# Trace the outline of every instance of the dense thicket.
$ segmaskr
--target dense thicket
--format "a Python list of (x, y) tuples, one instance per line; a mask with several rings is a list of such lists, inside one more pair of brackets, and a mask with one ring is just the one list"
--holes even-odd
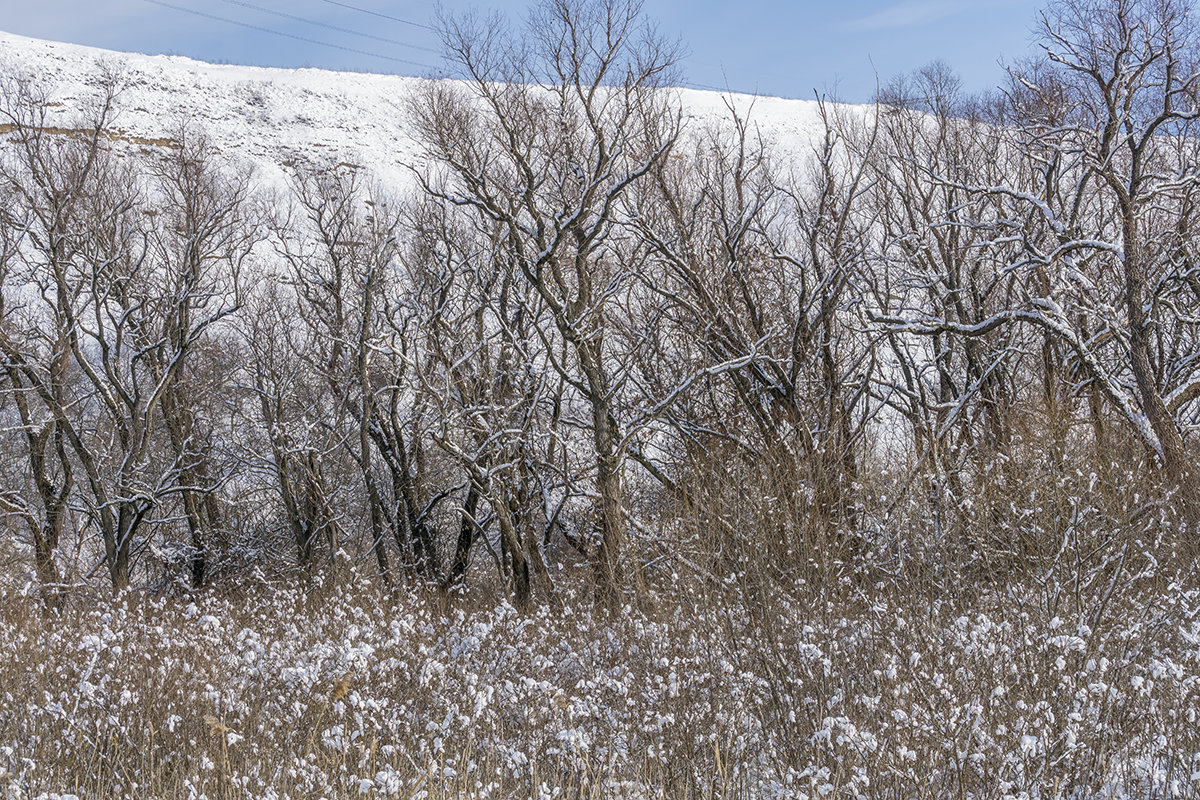
[(1200, 412), (1198, 34), (1190, 5), (1179, 0), (1066, 0), (1040, 19), (1040, 53), (1011, 69), (1009, 83), (985, 97), (965, 97), (940, 63), (890, 82), (870, 108), (820, 103), (821, 133), (805, 146), (784, 148), (759, 136), (753, 106), (731, 97), (726, 125), (689, 128), (669, 87), (678, 51), (653, 33), (634, 2), (553, 0), (536, 8), (523, 34), (483, 17), (445, 20), (445, 47), (462, 80), (427, 83), (404, 101), (409, 123), (425, 150), (410, 186), (378, 186), (356, 167), (294, 164), (285, 196), (270, 192), (210, 150), (201, 132), (181, 125), (169, 147), (134, 150), (109, 134), (121, 82), (113, 77), (69, 133), (46, 124), (47, 100), (35, 82), (6, 76), (0, 102), (6, 132), (0, 156), (0, 504), (8, 577), (31, 573), (52, 604), (64, 589), (106, 578), (113, 585), (239, 586), (259, 572), (333, 584), (349, 575), (339, 553), (392, 590), (417, 581), (448, 588), (497, 581), (521, 608), (555, 595), (559, 575), (585, 574), (603, 603), (629, 603), (682, 576), (769, 592), (802, 582), (999, 581), (1018, 574), (1116, 582), (1132, 560), (1195, 553), (1200, 515), (1194, 432)]

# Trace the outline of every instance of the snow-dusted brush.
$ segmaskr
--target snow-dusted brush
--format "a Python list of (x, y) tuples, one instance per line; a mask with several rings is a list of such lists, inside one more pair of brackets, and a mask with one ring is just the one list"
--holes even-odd
[(31, 598), (4, 596), (0, 641), (9, 657), (0, 663), (0, 793), (13, 799), (75, 793), (81, 797), (625, 797), (629, 798), (1195, 796), (1200, 788), (1200, 593), (1163, 583), (1152, 566), (1131, 555), (1139, 570), (1113, 573), (1123, 588), (1047, 584), (994, 592), (900, 592), (892, 585), (852, 592), (821, 592), (802, 585), (771, 593), (769, 607), (747, 606), (748, 575), (723, 590), (681, 578), (679, 596), (655, 595), (654, 611), (628, 609), (614, 618), (585, 590), (561, 589), (558, 602), (522, 615), (506, 602), (470, 602), (447, 612), (436, 592), (414, 591), (395, 603), (370, 590), (342, 589), (315, 594), (279, 585), (228, 598), (139, 596), (71, 604), (49, 617)]

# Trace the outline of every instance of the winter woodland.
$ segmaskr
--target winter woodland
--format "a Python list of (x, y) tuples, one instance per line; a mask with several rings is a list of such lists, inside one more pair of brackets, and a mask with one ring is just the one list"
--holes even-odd
[[(54, 82), (24, 68), (16, 48), (0, 64), (0, 640), (0, 793), (5, 797), (1073, 798), (1200, 797), (1200, 467), (1200, 21), (1186, 0), (1058, 0), (1035, 19), (1036, 47), (993, 92), (970, 96), (943, 62), (883, 83), (872, 106), (815, 97), (801, 136), (759, 121), (770, 99), (709, 95), (703, 116), (678, 89), (680, 45), (658, 35), (634, 0), (544, 0), (520, 23), (474, 14), (440, 22), (451, 80), (408, 80), (386, 107), (408, 136), (399, 168), (375, 172), (336, 150), (313, 148), (265, 166), (215, 143), (220, 133), (179, 114), (160, 136), (121, 125), (142, 82), (103, 58), (78, 68), (89, 89), (65, 106)], [(272, 102), (267, 81), (249, 105)]]

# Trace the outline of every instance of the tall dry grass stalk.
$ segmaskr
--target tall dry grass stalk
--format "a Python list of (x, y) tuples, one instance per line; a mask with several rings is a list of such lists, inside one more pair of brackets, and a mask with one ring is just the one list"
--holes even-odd
[(936, 582), (859, 581), (826, 588), (800, 580), (786, 589), (749, 569), (720, 584), (679, 575), (673, 592), (655, 590), (652, 602), (615, 616), (593, 607), (589, 588), (560, 581), (560, 600), (522, 616), (504, 602), (469, 602), (455, 609), (418, 590), (399, 602), (362, 588), (313, 596), (279, 586), (233, 598), (126, 595), (115, 602), (77, 595), (58, 613), (24, 597), (6, 596), (0, 614), (0, 644), (10, 656), (0, 663), (0, 791), (13, 798), (72, 794), (82, 797), (720, 798), (1200, 796), (1200, 588), (1132, 547), (1114, 545), (1098, 556), (1095, 576), (1052, 566), (1013, 581), (949, 591)]

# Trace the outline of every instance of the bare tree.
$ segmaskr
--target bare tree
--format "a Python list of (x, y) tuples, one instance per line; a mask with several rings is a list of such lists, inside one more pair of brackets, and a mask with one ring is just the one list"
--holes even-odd
[[(875, 185), (867, 201), (874, 207), (877, 255), (864, 285), (871, 310), (922, 309), (921, 313), (971, 326), (1010, 305), (1021, 279), (1006, 267), (1011, 253), (1004, 221), (978, 225), (972, 193), (942, 175), (994, 185), (1021, 173), (1019, 158), (1007, 144), (1002, 131), (989, 123), (976, 102), (960, 93), (957, 80), (945, 65), (937, 62), (887, 85), (875, 110), (881, 134), (869, 161)], [(1025, 351), (1035, 346), (1036, 332), (1007, 328), (968, 338), (943, 331), (915, 337), (891, 328), (884, 331), (892, 367), (876, 377), (889, 405), (907, 420), (917, 455), (912, 468), (925, 487), (933, 521), (941, 534), (954, 527), (970, 534), (966, 547), (993, 549), (997, 513), (967, 519), (967, 510), (983, 506), (1018, 488), (1011, 479), (997, 493), (982, 489), (1006, 478), (1011, 464), (1016, 379)], [(1045, 407), (1062, 439), (1064, 411)]]
[(537, 7), (530, 18), (528, 35), (519, 44), (503, 41), (500, 21), (470, 17), (443, 21), (444, 48), (467, 82), (463, 85), (431, 84), (410, 102), (415, 129), (447, 183), (424, 177), (426, 191), (502, 227), (506, 249), (518, 274), (534, 289), (568, 350), (552, 364), (588, 408), (601, 533), (594, 557), (598, 584), (614, 601), (620, 593), (627, 512), (622, 484), (622, 426), (614, 399), (619, 388), (609, 347), (607, 318), (614, 301), (632, 279), (628, 267), (613, 256), (611, 241), (618, 199), (665, 158), (677, 136), (678, 116), (658, 87), (675, 62), (676, 52), (641, 21), (638, 2), (553, 0)]
[[(104, 81), (101, 95), (77, 134), (57, 136), (45, 122), (47, 105), (29, 83), (16, 83), (6, 93), (6, 114), (16, 135), (16, 152), (5, 164), (5, 178), (18, 200), (24, 218), (29, 285), (37, 287), (37, 320), (31, 336), (3, 339), (6, 359), (44, 406), (47, 414), (79, 460), (91, 494), (88, 512), (100, 530), (114, 588), (127, 585), (133, 534), (152, 504), (133, 484), (148, 447), (145, 419), (121, 419), (121, 410), (135, 410), (143, 398), (119, 394), (105, 381), (120, 369), (111, 350), (101, 347), (99, 369), (85, 353), (85, 318), (89, 311), (98, 312), (92, 332), (98, 334), (105, 321), (104, 302), (139, 263), (132, 216), (139, 199), (137, 182), (129, 171), (114, 160), (103, 142), (117, 95), (117, 80), (110, 77)], [(115, 431), (83, 423), (73, 409), (89, 407), (92, 397), (118, 417)], [(92, 430), (101, 435), (112, 433), (129, 457), (116, 461), (116, 480), (110, 484), (104, 451), (97, 449)], [(63, 380), (69, 364), (84, 374), (82, 379), (67, 386)]]
[(343, 541), (343, 514), (334, 510), (335, 493), (327, 474), (326, 459), (341, 446), (338, 435), (319, 423), (326, 418), (330, 407), (326, 383), (299, 354), (308, 352), (310, 345), (305, 331), (294, 322), (300, 313), (286, 274), (268, 273), (248, 301), (242, 325), (247, 352), (247, 384), (258, 413), (253, 421), (261, 428), (261, 437), (247, 437), (245, 444), (249, 471), (265, 476), (280, 503), (276, 510), (295, 547), (296, 559), (305, 580), (311, 580), (318, 564), (319, 548), (324, 546), (330, 559)]
[[(14, 199), (6, 212), (6, 226), (19, 225), (22, 237), (15, 253), (22, 285), (5, 286), (27, 327), (23, 332), (8, 326), (2, 340), (8, 374), (29, 440), (31, 464), (51, 529), (61, 523), (63, 503), (77, 473), (88, 491), (76, 498), (100, 534), (112, 585), (119, 590), (129, 584), (133, 555), (145, 542), (140, 529), (164, 499), (182, 493), (191, 523), (193, 543), (203, 553), (202, 531), (217, 524), (211, 510), (201, 513), (202, 498), (213, 490), (197, 450), (196, 419), (180, 381), (192, 375), (190, 357), (213, 326), (237, 308), (237, 270), (251, 246), (241, 210), (245, 203), (246, 181), (227, 182), (216, 173), (199, 143), (183, 134), (173, 153), (136, 158), (118, 152), (109, 129), (120, 80), (102, 76), (100, 92), (80, 126), (65, 131), (46, 124), (46, 105), (29, 83), (16, 83), (5, 92), (6, 112), (16, 138), (3, 167), (3, 179)], [(174, 454), (162, 459), (159, 435), (164, 414), (174, 442)], [(194, 565), (194, 578), (203, 581), (203, 555)], [(52, 548), (57, 535), (46, 530), (40, 538)]]
[[(10, 172), (0, 172), (0, 343), (4, 356), (4, 397), (11, 400), (17, 412), (14, 427), (20, 431), (26, 448), (23, 462), (28, 468), (37, 500), (32, 502), (19, 488), (9, 487), (0, 493), (0, 512), (17, 516), (28, 528), (33, 546), (36, 576), (53, 603), (61, 578), (55, 556), (69, 515), (68, 501), (73, 487), (74, 473), (61, 427), (39, 398), (35, 388), (42, 387), (60, 401), (67, 393), (69, 353), (61, 325), (38, 336), (38, 314), (30, 312), (32, 274), (21, 253), (32, 245), (26, 241), (31, 210), (22, 207), (19, 188), (11, 183)], [(26, 103), (33, 99), (25, 94), (27, 86), (7, 87), (6, 103)], [(31, 361), (35, 361), (38, 383), (31, 385), (27, 377)], [(18, 111), (11, 105), (5, 105), (9, 114)]]
[[(638, 232), (650, 245), (650, 262), (659, 268), (646, 271), (645, 283), (665, 304), (672, 336), (659, 347), (659, 358), (647, 362), (646, 380), (688, 385), (687, 373), (705, 374), (688, 399), (667, 415), (677, 434), (705, 462), (701, 487), (722, 470), (738, 476), (721, 506), (740, 501), (747, 477), (756, 473), (775, 509), (753, 523), (780, 536), (758, 535), (770, 551), (784, 553), (796, 544), (790, 534), (802, 530), (843, 535), (856, 526), (855, 487), (865, 428), (871, 416), (871, 349), (849, 296), (851, 282), (866, 256), (866, 220), (859, 219), (859, 195), (867, 188), (862, 163), (841, 141), (848, 122), (836, 119), (832, 106), (820, 104), (825, 129), (806, 164), (792, 176), (781, 174), (771, 151), (746, 115), (731, 108), (729, 124), (698, 136), (692, 153), (657, 168), (655, 190), (641, 194), (633, 220)], [(722, 523), (730, 532), (746, 527), (729, 519)], [(745, 473), (730, 470), (737, 463), (747, 464)], [(694, 346), (700, 351), (679, 356)]]
[[(480, 541), (494, 556), (500, 575), (511, 587), (517, 607), (527, 607), (532, 598), (534, 573), (548, 581), (542, 551), (556, 516), (550, 505), (560, 508), (568, 499), (571, 481), (555, 481), (553, 466), (557, 419), (546, 409), (561, 401), (561, 390), (552, 396), (556, 376), (537, 328), (552, 325), (536, 293), (517, 271), (507, 245), (507, 230), (493, 223), (480, 230), (476, 220), (455, 227), (455, 217), (437, 202), (421, 202), (412, 210), (412, 245), (402, 258), (410, 294), (404, 305), (410, 310), (417, 343), (406, 356), (436, 421), (429, 434), (435, 443), (453, 458), (467, 477), (467, 491), (460, 507), (460, 530), (448, 580), (452, 584), (462, 580), (474, 545)], [(498, 553), (486, 537), (493, 523), (498, 530)]]
[[(931, 335), (942, 332), (977, 338), (1012, 323), (1032, 324), (1055, 338), (1158, 462), (1178, 492), (1190, 522), (1200, 519), (1196, 480), (1185, 445), (1182, 418), (1200, 392), (1193, 349), (1196, 336), (1186, 298), (1194, 298), (1191, 230), (1198, 177), (1194, 130), (1198, 84), (1196, 27), (1188, 4), (1171, 0), (1074, 0), (1053, 4), (1041, 20), (1042, 59), (1014, 71), (1009, 121), (1033, 183), (986, 184), (940, 172), (935, 177), (942, 185), (959, 187), (976, 199), (975, 224), (999, 230), (1013, 247), (1006, 270), (1022, 275), (1018, 293), (1007, 306), (971, 323), (934, 314), (921, 318), (890, 320), (896, 328)], [(1022, 220), (1014, 231), (1005, 228), (1012, 219)]]
[(209, 561), (210, 539), (226, 529), (218, 493), (222, 479), (213, 455), (213, 421), (200, 415), (201, 399), (213, 389), (225, 387), (230, 371), (217, 366), (222, 356), (204, 358), (204, 338), (217, 322), (240, 310), (242, 265), (249, 259), (259, 236), (255, 209), (251, 205), (249, 175), (227, 174), (217, 169), (210, 147), (202, 135), (181, 125), (175, 136), (176, 146), (149, 165), (155, 193), (156, 223), (148, 239), (155, 268), (149, 279), (156, 292), (149, 309), (158, 329), (149, 358), (151, 375), (161, 386), (158, 409), (169, 440), (175, 478), (191, 542), (191, 579), (196, 588), (204, 585)]

